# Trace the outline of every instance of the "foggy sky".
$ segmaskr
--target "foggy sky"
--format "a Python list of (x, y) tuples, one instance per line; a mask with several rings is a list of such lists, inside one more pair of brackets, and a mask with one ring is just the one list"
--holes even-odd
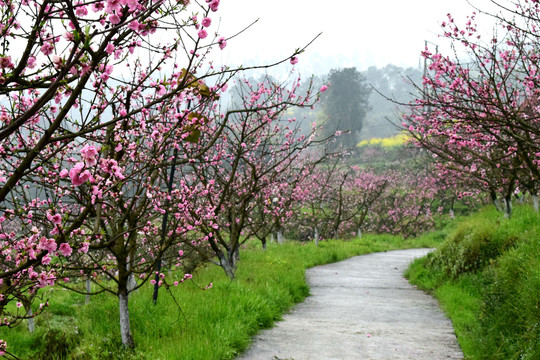
[[(288, 56), (297, 48), (303, 47), (322, 31), (322, 35), (300, 57), (297, 68), (317, 74), (327, 73), (331, 68), (356, 66), (361, 71), (373, 65), (380, 67), (390, 64), (406, 67), (419, 67), (420, 52), (424, 47), (424, 41), (439, 45), (441, 50), (448, 49), (448, 41), (437, 36), (441, 33), (440, 23), (446, 20), (446, 14), (450, 12), (463, 23), (474, 10), (465, 0), (386, 0), (382, 1), (364, 0), (276, 0), (268, 1), (246, 0), (221, 0), (219, 12), (215, 14), (220, 35), (231, 36), (259, 18), (258, 22), (239, 36), (229, 40), (227, 48), (218, 55), (222, 63), (251, 65), (274, 61)], [(470, 0), (482, 9), (494, 9), (489, 0)], [(491, 30), (487, 21), (484, 30)]]

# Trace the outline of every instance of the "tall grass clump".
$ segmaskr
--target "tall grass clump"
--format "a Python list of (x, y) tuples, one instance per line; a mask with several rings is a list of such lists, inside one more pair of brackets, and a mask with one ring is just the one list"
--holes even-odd
[(540, 359), (540, 260), (540, 215), (527, 206), (516, 207), (513, 219), (507, 219), (493, 209), (484, 209), (477, 214), (459, 222), (436, 251), (413, 263), (406, 274), (413, 283), (423, 288), (434, 292), (453, 321), (456, 333), (466, 357), (472, 359)]

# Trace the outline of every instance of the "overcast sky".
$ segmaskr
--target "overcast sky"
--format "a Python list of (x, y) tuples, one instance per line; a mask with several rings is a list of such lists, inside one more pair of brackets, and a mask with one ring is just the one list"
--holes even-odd
[[(440, 23), (446, 19), (446, 14), (450, 12), (458, 19), (464, 20), (475, 10), (464, 0), (274, 0), (270, 1), (252, 0), (222, 0), (218, 14), (221, 18), (219, 31), (220, 35), (229, 36), (236, 33), (255, 20), (260, 19), (257, 23), (236, 38), (229, 40), (227, 48), (219, 54), (224, 63), (249, 65), (276, 60), (289, 55), (297, 48), (303, 47), (322, 31), (321, 36), (300, 56), (297, 68), (304, 72), (324, 74), (331, 68), (356, 66), (359, 70), (364, 70), (373, 65), (382, 67), (390, 63), (401, 66), (418, 66), (425, 39), (444, 48), (449, 43), (437, 35), (441, 32)], [(470, 0), (476, 5), (489, 10), (489, 0)]]

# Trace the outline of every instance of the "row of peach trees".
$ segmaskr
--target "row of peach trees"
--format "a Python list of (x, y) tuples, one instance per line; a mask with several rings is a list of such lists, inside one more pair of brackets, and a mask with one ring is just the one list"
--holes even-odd
[(515, 198), (531, 197), (534, 208), (538, 211), (538, 193), (540, 185), (540, 85), (540, 46), (539, 41), (540, 5), (537, 0), (492, 1), (494, 7), (487, 12), (478, 11), (495, 19), (496, 25), (492, 35), (484, 38), (477, 22), (477, 11), (462, 23), (457, 21), (449, 14), (447, 20), (442, 23), (443, 36), (449, 40), (458, 57), (435, 53), (426, 48), (422, 54), (429, 64), (422, 86), (417, 88), (421, 96), (415, 103), (411, 104), (403, 119), (403, 127), (418, 146), (427, 151), (436, 163), (440, 173), (455, 182), (463, 181), (468, 183), (470, 191), (487, 193), (495, 206), (509, 218), (512, 213), (512, 204)]
[[(493, 0), (491, 9), (477, 10), (461, 24), (448, 13), (448, 19), (442, 23), (442, 38), (448, 39), (455, 52), (454, 56), (430, 52), (427, 48), (422, 53), (427, 65), (422, 84), (415, 84), (419, 99), (402, 105), (402, 119), (400, 126), (410, 139), (409, 144), (417, 147), (422, 156), (417, 157), (422, 166), (418, 167), (413, 163), (384, 170), (352, 167), (350, 162), (330, 162), (313, 172), (299, 194), (301, 205), (290, 228), (295, 229), (297, 236), (309, 238), (360, 235), (362, 230), (399, 233), (407, 238), (433, 226), (435, 214), (447, 211), (452, 215), (456, 204), (470, 208), (487, 198), (507, 217), (512, 216), (512, 202), (530, 200), (537, 212), (539, 207), (538, 194), (540, 183), (540, 96), (539, 43), (540, 5), (537, 0)], [(477, 22), (478, 12), (496, 21), (495, 31), (486, 38)], [(374, 149), (363, 149), (366, 156)]]
[[(292, 186), (313, 167), (309, 164), (325, 154), (310, 150), (317, 142), (314, 134), (299, 136), (296, 119), (281, 119), (289, 106), (313, 106), (321, 90), (310, 88), (306, 94), (296, 94), (301, 79), (293, 77), (280, 84), (269, 81), (241, 84), (243, 102), (223, 112), (219, 100), (229, 81), (240, 69), (216, 68), (207, 60), (214, 49), (227, 46), (227, 38), (217, 36), (211, 22), (219, 7), (219, 0), (190, 4), (189, 0), (23, 1), (4, 0), (0, 2), (0, 52), (0, 202), (0, 326), (12, 327), (46, 309), (46, 301), (29, 311), (43, 288), (60, 282), (75, 291), (82, 291), (74, 282), (78, 277), (94, 283), (95, 293), (108, 292), (118, 297), (122, 343), (127, 347), (134, 347), (129, 320), (129, 294), (150, 280), (158, 285), (177, 282), (161, 273), (161, 264), (181, 266), (183, 251), (209, 247), (229, 277), (234, 278), (239, 249), (247, 230), (260, 233), (270, 221), (248, 215), (256, 209), (262, 214), (272, 215), (267, 201), (276, 188)], [(301, 50), (284, 59), (294, 65)], [(0, 339), (0, 355), (12, 354)]]
[[(540, 3), (536, 0), (493, 0), (493, 8), (475, 11), (461, 24), (448, 13), (448, 19), (442, 23), (443, 37), (448, 39), (455, 51), (454, 57), (430, 52), (427, 48), (422, 53), (428, 65), (421, 84), (416, 84), (418, 100), (403, 105), (401, 127), (421, 153), (422, 167), (398, 167), (392, 171), (372, 172), (347, 168), (336, 171), (336, 165), (331, 164), (312, 174), (312, 191), (305, 192), (306, 201), (298, 220), (312, 233), (324, 232), (326, 237), (358, 232), (364, 229), (380, 232), (396, 232), (406, 236), (416, 234), (433, 225), (433, 214), (443, 211), (453, 213), (455, 204), (461, 202), (472, 208), (487, 197), (506, 217), (512, 216), (512, 202), (530, 200), (535, 210), (539, 209), (538, 193), (540, 184), (540, 64), (539, 45)], [(476, 21), (479, 12), (496, 20), (496, 28), (492, 35), (485, 38)], [(365, 176), (370, 176), (371, 180), (361, 181)]]
[[(289, 198), (294, 200), (288, 215), (281, 218), (281, 226), (287, 238), (302, 240), (362, 237), (362, 233), (394, 234), (407, 238), (414, 237), (439, 225), (442, 219), (453, 218), (455, 213), (460, 214), (471, 213), (486, 199), (482, 192), (472, 189), (469, 181), (456, 181), (439, 170), (434, 162), (424, 153), (418, 151), (413, 144), (404, 144), (386, 151), (379, 146), (364, 146), (356, 150), (356, 154), (332, 156), (327, 157), (305, 177), (293, 191)], [(397, 153), (399, 157), (399, 161), (391, 160)], [(289, 204), (280, 204), (285, 209)]]

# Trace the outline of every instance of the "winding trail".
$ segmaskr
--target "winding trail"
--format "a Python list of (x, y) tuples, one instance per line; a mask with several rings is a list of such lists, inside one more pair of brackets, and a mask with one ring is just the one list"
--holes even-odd
[(312, 294), (302, 303), (298, 305), (271, 329), (265, 330), (255, 337), (251, 348), (238, 360), (310, 360), (425, 359), (433, 360), (444, 359), (463, 359), (463, 355), (455, 336), (451, 321), (443, 314), (434, 298), (410, 285), (402, 274), (412, 260), (428, 253), (430, 249), (411, 249), (358, 256), (338, 263), (330, 264), (309, 269), (306, 274)]

